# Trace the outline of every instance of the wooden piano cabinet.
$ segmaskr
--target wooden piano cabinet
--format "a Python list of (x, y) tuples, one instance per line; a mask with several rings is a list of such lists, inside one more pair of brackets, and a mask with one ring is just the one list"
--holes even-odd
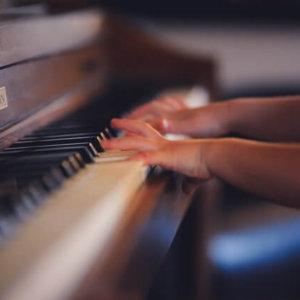
[(99, 39), (102, 31), (103, 15), (97, 10), (84, 10), (75, 12), (60, 14), (55, 14), (51, 15), (44, 13), (33, 16), (22, 15), (22, 13), (18, 13), (18, 8), (15, 8), (17, 17), (11, 18), (0, 19), (0, 42), (1, 46), (0, 57), (0, 67), (3, 68), (20, 62), (53, 56), (72, 50), (85, 48)]
[[(0, 68), (0, 80), (6, 84), (9, 104), (9, 110), (0, 112), (4, 118), (0, 118), (0, 144), (1, 150), (30, 132), (83, 107), (92, 97), (102, 105), (99, 118), (103, 119), (103, 125), (110, 117), (120, 115), (125, 111), (160, 92), (165, 89), (200, 85), (207, 89), (212, 100), (217, 93), (215, 74), (215, 64), (211, 58), (196, 56), (190, 56), (175, 51), (144, 30), (115, 16), (94, 12), (89, 20), (94, 24), (95, 13), (101, 19), (99, 31), (100, 44), (93, 44), (89, 38), (78, 47), (76, 40), (73, 48), (69, 44), (68, 48), (43, 56), (40, 51), (36, 56)], [(209, 270), (205, 254), (205, 244), (213, 211), (215, 190), (213, 185), (204, 184), (193, 197), (183, 194), (181, 190), (181, 178), (178, 174), (154, 172), (133, 197), (128, 209), (118, 222), (118, 229), (104, 252), (98, 253), (98, 258), (71, 298), (75, 300), (98, 299), (108, 300), (163, 299), (164, 293), (174, 296), (175, 284), (188, 278), (192, 279), (181, 286), (185, 289), (171, 299), (207, 299), (205, 291), (208, 283)], [(91, 25), (91, 32), (95, 38), (95, 27)], [(187, 266), (186, 273), (180, 271), (183, 265)]]

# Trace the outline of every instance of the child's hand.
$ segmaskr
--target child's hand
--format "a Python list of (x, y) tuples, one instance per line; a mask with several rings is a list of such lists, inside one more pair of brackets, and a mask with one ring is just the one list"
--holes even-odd
[(219, 103), (215, 104), (211, 104), (201, 108), (193, 109), (187, 109), (179, 110), (175, 112), (165, 114), (163, 117), (157, 117), (147, 121), (154, 127), (162, 133), (184, 134), (192, 137), (205, 138), (219, 137), (228, 134), (230, 131), (229, 125), (229, 121), (227, 109), (227, 103)]
[(129, 132), (132, 136), (127, 136), (110, 140), (103, 141), (103, 145), (104, 149), (136, 150), (140, 153), (130, 159), (137, 159), (141, 160), (147, 165), (158, 165), (171, 170), (179, 172), (189, 177), (205, 180), (212, 178), (212, 175), (209, 171), (205, 163), (206, 147), (210, 140), (198, 140), (170, 141), (165, 139), (153, 128), (148, 124), (141, 121), (122, 119), (112, 119), (112, 126)]
[(163, 117), (165, 114), (188, 108), (183, 99), (176, 97), (163, 97), (163, 98), (152, 100), (152, 101), (138, 107), (131, 112), (127, 117), (127, 118), (132, 119), (136, 119), (148, 122), (148, 121), (154, 119), (152, 118), (156, 118)]
[(132, 113), (128, 115), (128, 118), (141, 120), (150, 124), (160, 132), (165, 133), (184, 134), (193, 137), (217, 137), (225, 135), (229, 133), (230, 129), (229, 127), (230, 121), (228, 110), (228, 102), (216, 103), (199, 108), (193, 109), (189, 109), (180, 98), (172, 98), (168, 97), (157, 100), (154, 100), (135, 109)]

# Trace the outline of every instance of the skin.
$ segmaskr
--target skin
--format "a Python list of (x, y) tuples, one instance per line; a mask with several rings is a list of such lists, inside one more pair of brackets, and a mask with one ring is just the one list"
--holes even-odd
[(209, 138), (174, 141), (167, 140), (156, 130), (148, 124), (138, 120), (112, 119), (112, 126), (130, 133), (130, 136), (103, 141), (103, 147), (107, 150), (112, 149), (135, 150), (140, 153), (130, 159), (135, 160), (141, 160), (147, 165), (158, 165), (181, 173), (196, 181), (206, 181), (217, 177), (237, 187), (266, 198), (283, 205), (300, 207), (300, 144), (294, 143), (275, 143), (252, 141), (233, 138)]
[(130, 113), (127, 117), (127, 118), (132, 119), (137, 119), (141, 120), (148, 121), (153, 118), (158, 118), (162, 117), (167, 114), (170, 113), (184, 109), (188, 108), (185, 103), (181, 98), (175, 97), (163, 97), (165, 98), (156, 99), (152, 101), (138, 107)]
[[(280, 142), (300, 142), (300, 96), (290, 96), (286, 97), (260, 98), (253, 98), (239, 99), (216, 103), (203, 107), (195, 109), (189, 109), (183, 106), (180, 109), (173, 105), (167, 112), (166, 107), (165, 99), (158, 99), (138, 108), (129, 115), (129, 118), (144, 120), (163, 133), (173, 133), (184, 134), (198, 138), (208, 138), (225, 136), (229, 134), (234, 134), (258, 140)], [(172, 98), (168, 98), (168, 103), (172, 102)], [(176, 104), (178, 100), (173, 99)]]

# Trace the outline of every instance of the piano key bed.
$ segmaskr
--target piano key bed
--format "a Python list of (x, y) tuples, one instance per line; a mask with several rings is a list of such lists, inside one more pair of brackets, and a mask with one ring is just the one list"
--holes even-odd
[[(152, 98), (159, 90), (203, 84), (212, 92), (213, 84), (213, 64), (211, 60), (179, 54), (163, 46), (150, 36), (130, 25), (96, 10), (57, 15), (46, 15), (20, 20), (9, 20), (5, 23), (0, 22), (0, 39), (4, 47), (0, 52), (0, 79), (1, 97), (6, 101), (0, 110), (0, 298), (8, 300), (113, 299), (146, 299), (154, 281), (163, 277), (165, 287), (174, 286), (173, 276), (180, 278), (180, 286), (191, 285), (190, 275), (196, 277), (198, 265), (199, 249), (203, 252), (202, 224), (206, 218), (203, 210), (199, 220), (197, 204), (202, 209), (208, 198), (199, 203), (181, 192), (181, 176), (155, 168), (150, 171), (139, 162), (125, 161), (133, 152), (102, 152), (101, 140), (118, 134), (108, 126), (110, 118), (119, 116), (133, 105)], [(180, 257), (191, 258), (188, 263), (184, 260), (172, 259), (182, 253), (176, 245), (181, 235), (187, 237), (179, 244), (184, 245), (184, 254)], [(177, 269), (166, 277), (162, 271), (164, 265)], [(172, 299), (176, 299), (172, 289), (163, 288), (163, 293), (169, 291)], [(188, 272), (182, 273), (181, 263)]]
[[(97, 115), (88, 123), (77, 114), (54, 123), (25, 137), (0, 153), (1, 171), (0, 196), (1, 194), (1, 211), (0, 230), (1, 240), (10, 235), (15, 224), (27, 219), (28, 215), (33, 212), (35, 207), (42, 203), (46, 197), (48, 195), (63, 184), (65, 180), (72, 177), (89, 163), (93, 163), (102, 151), (101, 144), (101, 139), (105, 136), (109, 137), (110, 131), (106, 130), (101, 131), (101, 125), (97, 124)], [(90, 117), (94, 106), (88, 114)]]
[[(146, 177), (146, 168), (139, 163), (116, 163), (117, 160), (124, 160), (128, 155), (115, 153), (102, 157), (101, 139), (108, 138), (116, 134), (112, 129), (103, 128), (98, 115), (99, 107), (92, 105), (85, 113), (81, 111), (56, 122), (25, 137), (0, 153), (1, 169), (0, 190), (1, 200), (0, 204), (1, 210), (0, 229), (2, 252), (0, 259), (0, 265), (4, 267), (9, 260), (9, 270), (1, 273), (0, 288), (5, 290), (6, 284), (14, 281), (14, 288), (3, 295), (3, 299), (59, 299), (69, 291), (78, 278), (72, 278), (84, 273), (84, 269), (90, 266), (88, 262), (104, 247), (113, 230), (129, 199), (136, 191)], [(59, 282), (54, 283), (55, 291), (47, 290), (50, 281), (54, 280), (52, 272), (60, 272)], [(78, 236), (69, 246), (65, 245), (73, 235)], [(32, 286), (39, 286), (38, 290), (32, 291)], [(20, 280), (18, 276), (26, 276), (26, 280)], [(62, 275), (64, 269), (68, 274)], [(115, 163), (108, 163), (111, 159)], [(104, 226), (110, 230), (103, 230)], [(77, 226), (79, 231), (75, 234)], [(83, 262), (79, 263), (81, 257)], [(62, 263), (65, 267), (61, 268)]]

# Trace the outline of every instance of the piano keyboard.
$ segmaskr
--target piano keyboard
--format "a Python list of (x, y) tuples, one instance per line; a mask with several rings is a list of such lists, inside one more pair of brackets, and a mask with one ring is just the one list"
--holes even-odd
[(98, 121), (97, 115), (93, 110), (93, 105), (90, 109), (82, 114), (78, 113), (59, 121), (39, 130), (17, 142), (7, 149), (0, 153), (0, 167), (1, 171), (0, 180), (0, 245), (5, 243), (5, 239), (11, 235), (16, 224), (22, 222), (27, 219), (28, 215), (45, 200), (47, 196), (62, 185), (66, 179), (73, 177), (76, 173), (86, 168), (87, 165), (96, 161), (100, 162), (123, 159), (133, 153), (113, 153), (101, 155), (102, 151), (101, 144), (101, 139), (110, 138), (116, 133), (111, 129), (105, 128), (102, 123)]
[[(115, 136), (116, 132), (111, 128), (105, 125), (109, 120), (99, 116), (101, 109), (97, 101), (78, 112), (45, 127), (22, 139), (0, 153), (0, 167), (1, 171), (0, 180), (0, 248), (4, 240), (11, 235), (16, 224), (26, 220), (28, 215), (46, 199), (49, 194), (60, 187), (66, 179), (73, 177), (76, 173), (85, 168), (87, 164), (122, 160), (135, 153), (130, 151), (124, 152), (115, 151), (102, 153), (101, 140)], [(191, 107), (198, 107), (207, 104), (207, 91), (200, 87), (196, 87), (191, 90), (170, 90), (165, 93), (169, 95), (185, 98), (187, 105)], [(158, 99), (166, 94), (158, 94)], [(171, 135), (171, 139), (178, 138)]]
[[(105, 245), (117, 230), (118, 222), (129, 204), (130, 199), (145, 179), (147, 169), (139, 162), (120, 162), (135, 152), (126, 151), (102, 152), (101, 139), (110, 138), (116, 134), (111, 128), (102, 125), (97, 116), (97, 111), (92, 105), (87, 111), (74, 114), (37, 131), (17, 142), (7, 149), (0, 153), (0, 166), (1, 170), (0, 183), (0, 228), (1, 244), (0, 267), (6, 272), (0, 272), (0, 299), (65, 299), (82, 278), (97, 254), (104, 252)], [(59, 277), (52, 274), (59, 273)]]

